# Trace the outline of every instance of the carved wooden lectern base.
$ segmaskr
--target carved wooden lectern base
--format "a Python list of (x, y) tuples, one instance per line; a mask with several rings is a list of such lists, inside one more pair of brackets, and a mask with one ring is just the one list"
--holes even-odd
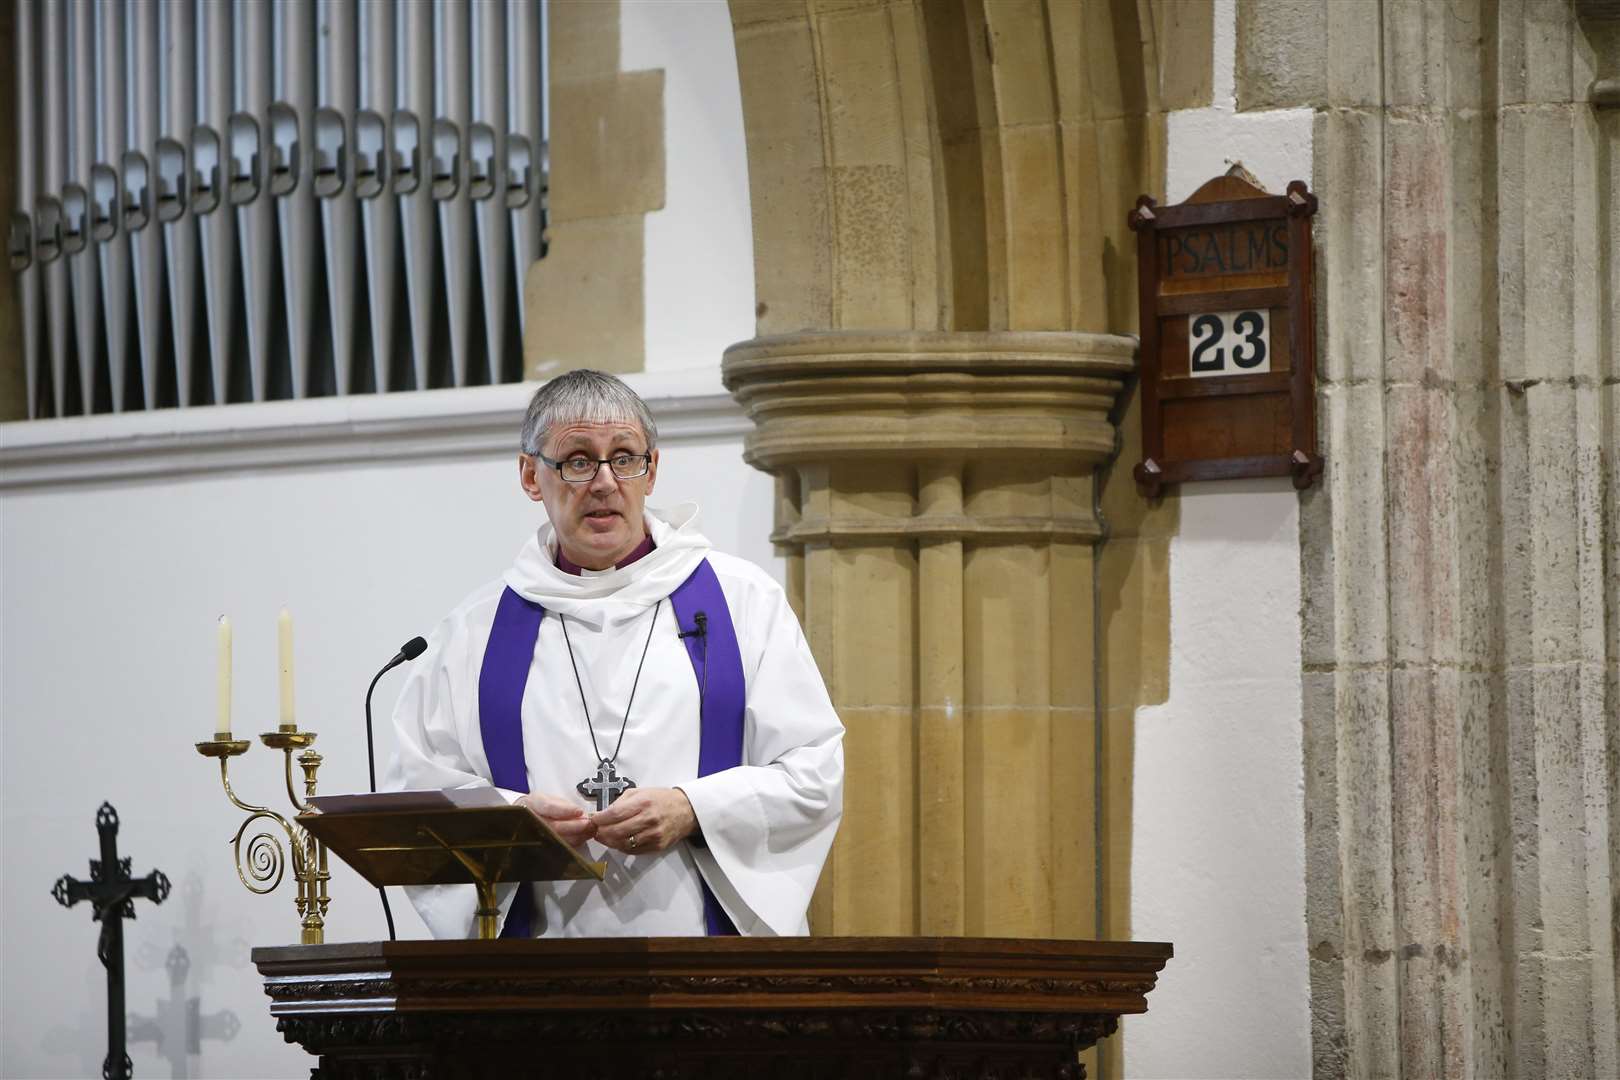
[(962, 938), (632, 938), (507, 941), (416, 941), (260, 948), (253, 952), (283, 1036), (321, 1058), (313, 1080), (517, 1080), (521, 1078), (826, 1078), (1043, 1077), (1080, 1079), (1079, 1052), (1116, 1028), (1119, 1015), (1146, 1012), (1146, 996), (1172, 951), (1170, 944)]

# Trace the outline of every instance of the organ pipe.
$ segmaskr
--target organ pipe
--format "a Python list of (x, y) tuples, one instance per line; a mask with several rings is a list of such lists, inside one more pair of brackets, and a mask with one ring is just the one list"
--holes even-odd
[(528, 0), (18, 0), (16, 21), (17, 185), (8, 231), (10, 261), (19, 276), (30, 417), (414, 388), (500, 381), (520, 373), (521, 286), (528, 264), (543, 255), (545, 133), (543, 3)]

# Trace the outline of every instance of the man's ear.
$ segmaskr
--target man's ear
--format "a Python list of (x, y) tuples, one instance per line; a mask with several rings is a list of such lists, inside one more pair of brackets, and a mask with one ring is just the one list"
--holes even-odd
[(518, 459), (520, 478), (520, 485), (525, 493), (532, 501), (543, 502), (543, 496), (538, 477), (538, 465), (535, 459), (529, 455), (520, 453)]
[(651, 453), (647, 478), (645, 495), (651, 495), (654, 487), (659, 459), (659, 450), (653, 449)]

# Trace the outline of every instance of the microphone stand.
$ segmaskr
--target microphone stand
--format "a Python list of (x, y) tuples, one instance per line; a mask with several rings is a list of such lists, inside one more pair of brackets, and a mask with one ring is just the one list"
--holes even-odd
[[(369, 685), (365, 699), (366, 728), (370, 790), (374, 794), (377, 789), (376, 785), (372, 709), (371, 703), (374, 690), (383, 676), (398, 665), (419, 655), (427, 647), (422, 638), (413, 638), (378, 672)], [(385, 888), (378, 887), (391, 941), (397, 940), (394, 922)]]

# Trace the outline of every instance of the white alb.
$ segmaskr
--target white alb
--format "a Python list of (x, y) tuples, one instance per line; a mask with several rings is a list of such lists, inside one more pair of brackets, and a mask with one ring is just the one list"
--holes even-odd
[[(426, 652), (415, 661), (395, 709), (396, 748), (383, 785), (386, 790), (452, 789), (492, 784), (480, 730), (477, 685), (499, 597), (506, 586), (545, 608), (520, 711), (530, 791), (561, 796), (593, 809), (574, 787), (598, 767), (561, 625), (564, 617), (601, 754), (612, 755), (656, 603), (662, 600), (616, 765), (640, 787), (680, 787), (696, 811), (706, 848), (684, 842), (655, 855), (626, 855), (590, 840), (584, 854), (608, 864), (604, 882), (535, 883), (536, 936), (686, 936), (706, 933), (700, 880), (706, 880), (741, 933), (749, 935), (805, 935), (809, 898), (832, 842), (842, 810), (843, 729), (782, 587), (751, 563), (713, 550), (697, 528), (697, 507), (685, 503), (668, 514), (645, 512), (655, 550), (625, 568), (572, 576), (556, 567), (556, 537), (549, 522), (530, 539), (503, 578), (475, 591), (434, 629)], [(699, 688), (668, 597), (706, 556), (717, 575), (736, 630), (746, 685), (743, 764), (699, 779)], [(475, 931), (472, 885), (411, 887), (410, 898), (436, 938), (470, 937)], [(504, 885), (499, 893), (504, 918), (518, 886)]]

